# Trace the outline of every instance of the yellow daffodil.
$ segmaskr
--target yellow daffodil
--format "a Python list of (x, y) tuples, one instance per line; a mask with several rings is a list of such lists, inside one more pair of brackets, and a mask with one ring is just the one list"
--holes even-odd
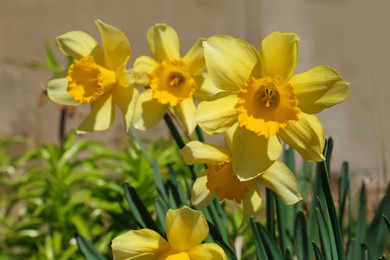
[(226, 259), (226, 255), (221, 247), (214, 243), (210, 243), (200, 244), (207, 236), (209, 232), (209, 228), (206, 220), (201, 211), (193, 210), (187, 207), (175, 210), (168, 209), (165, 222), (167, 231), (167, 241), (155, 231), (148, 229), (135, 230), (129, 231), (113, 239), (112, 244), (112, 248), (114, 259), (120, 260), (125, 259), (161, 260), (166, 259), (172, 260), (193, 259)]
[(118, 29), (97, 19), (96, 24), (99, 30), (104, 48), (100, 48), (96, 40), (86, 33), (82, 31), (71, 31), (62, 35), (57, 38), (57, 45), (63, 53), (74, 58), (74, 63), (70, 65), (66, 73), (54, 78), (48, 82), (48, 95), (56, 103), (73, 106), (84, 104), (90, 104), (91, 109), (89, 114), (77, 129), (77, 133), (84, 133), (105, 130), (111, 126), (115, 117), (115, 104), (120, 108), (127, 128), (131, 127), (130, 126), (138, 91), (129, 85), (133, 82), (131, 74), (126, 69), (126, 65), (130, 57), (131, 49), (129, 42), (125, 35)]
[(197, 42), (183, 58), (180, 54), (180, 45), (178, 36), (175, 30), (171, 27), (165, 24), (156, 24), (149, 29), (147, 33), (147, 40), (153, 57), (143, 56), (136, 59), (134, 66), (134, 73), (139, 77), (136, 80), (137, 85), (150, 86), (147, 90), (140, 94), (135, 110), (133, 123), (137, 129), (144, 130), (154, 127), (163, 117), (170, 108), (182, 123), (186, 132), (190, 134), (196, 126), (195, 115), (196, 108), (193, 97), (204, 98), (212, 95), (219, 90), (211, 86), (211, 81), (207, 79), (204, 72), (205, 66), (202, 43), (202, 39), (198, 40)]
[(244, 41), (228, 36), (214, 36), (204, 41), (205, 58), (208, 72), (215, 86), (223, 90), (209, 101), (199, 103), (196, 119), (203, 130), (210, 134), (221, 133), (238, 121), (239, 126), (235, 134), (233, 146), (234, 154), (232, 159), (234, 171), (241, 180), (247, 180), (257, 176), (248, 173), (247, 168), (253, 160), (257, 161), (257, 175), (266, 170), (279, 156), (281, 152), (280, 138), (300, 153), (305, 160), (312, 161), (320, 161), (324, 160), (322, 153), (325, 142), (323, 127), (317, 117), (313, 115), (346, 99), (349, 94), (349, 84), (332, 68), (325, 66), (318, 66), (308, 71), (294, 75), (298, 53), (298, 45), (299, 37), (292, 33), (274, 32), (263, 40), (260, 54), (252, 45)]
[[(277, 160), (266, 170), (259, 175), (256, 172), (251, 175), (258, 175), (254, 178), (246, 181), (241, 181), (236, 174), (234, 170), (234, 162), (231, 157), (234, 156), (233, 143), (232, 139), (234, 130), (230, 128), (225, 135), (225, 139), (228, 149), (203, 143), (196, 141), (188, 142), (185, 147), (181, 149), (181, 153), (184, 159), (187, 164), (207, 164), (208, 168), (197, 178), (193, 186), (191, 200), (194, 206), (202, 208), (208, 206), (212, 200), (217, 197), (221, 200), (228, 199), (243, 204), (244, 215), (242, 223), (248, 222), (249, 218), (259, 211), (262, 203), (262, 199), (259, 190), (259, 184), (269, 188), (279, 195), (287, 205), (294, 204), (302, 199), (299, 190), (299, 186), (295, 177), (285, 164)], [(248, 170), (256, 170), (252, 167), (248, 166)]]

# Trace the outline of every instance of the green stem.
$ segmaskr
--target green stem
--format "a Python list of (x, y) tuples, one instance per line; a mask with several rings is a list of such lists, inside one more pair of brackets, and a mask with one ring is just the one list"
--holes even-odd
[(275, 239), (275, 218), (274, 220), (275, 208), (274, 200), (275, 195), (274, 195), (273, 191), (267, 188), (266, 191), (266, 215), (267, 221), (266, 223), (268, 232), (269, 232), (271, 238), (274, 239)]
[(175, 140), (176, 143), (180, 150), (181, 149), (183, 148), (185, 144), (180, 135), (178, 130), (177, 129), (168, 113), (167, 112), (164, 116), (164, 120), (167, 125), (169, 129), (171, 134)]

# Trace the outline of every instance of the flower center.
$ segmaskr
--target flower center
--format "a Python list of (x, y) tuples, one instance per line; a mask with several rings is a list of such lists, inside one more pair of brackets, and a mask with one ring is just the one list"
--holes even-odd
[(111, 89), (115, 85), (117, 80), (115, 72), (107, 69), (103, 67), (96, 64), (92, 56), (88, 56), (76, 61), (69, 67), (67, 75), (68, 85), (67, 90), (70, 95), (72, 95), (75, 100), (81, 103), (90, 103), (96, 100), (100, 96)]
[(207, 179), (207, 183), (206, 185), (209, 190), (214, 193), (218, 196), (220, 200), (227, 199), (232, 200), (234, 199), (237, 203), (241, 202), (245, 194), (248, 189), (246, 182), (241, 182), (235, 174), (234, 174), (231, 162), (224, 162), (214, 165), (209, 165)]
[(235, 107), (240, 125), (245, 127), (249, 130), (254, 132), (258, 135), (263, 135), (267, 137), (277, 134), (280, 128), (287, 129), (289, 121), (298, 120), (298, 115), (300, 111), (297, 98), (293, 88), (289, 84), (278, 77), (265, 77), (258, 79), (251, 77), (243, 85), (237, 95), (239, 97)]
[(161, 104), (169, 104), (170, 106), (174, 106), (178, 104), (182, 100), (192, 96), (197, 87), (196, 83), (187, 70), (184, 62), (180, 61), (163, 61), (151, 74), (151, 81), (150, 86), (153, 91), (153, 98), (157, 99)]

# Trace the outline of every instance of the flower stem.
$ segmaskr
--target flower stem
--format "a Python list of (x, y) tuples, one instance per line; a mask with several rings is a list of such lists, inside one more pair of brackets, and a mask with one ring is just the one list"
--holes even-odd
[(180, 135), (171, 118), (167, 112), (164, 116), (164, 120), (167, 125), (169, 129), (171, 134), (175, 140), (176, 143), (179, 148), (179, 149), (183, 148), (185, 144)]

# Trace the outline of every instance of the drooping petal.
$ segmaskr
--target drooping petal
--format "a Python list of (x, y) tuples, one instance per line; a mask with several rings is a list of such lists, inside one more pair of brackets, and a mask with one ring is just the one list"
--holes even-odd
[(303, 113), (299, 113), (299, 121), (294, 121), (290, 122), (288, 128), (279, 132), (279, 136), (289, 145), (293, 147), (305, 160), (310, 161), (322, 161), (325, 159), (322, 153), (325, 145), (325, 140), (323, 127), (321, 123), (316, 116)]
[(315, 114), (320, 112), (324, 109), (340, 103), (348, 97), (350, 92), (349, 83), (344, 80), (338, 73), (337, 71), (332, 68), (325, 66), (318, 66), (310, 70), (293, 76), (289, 82), (293, 87), (299, 101), (299, 106), (303, 112), (310, 114)]
[(281, 144), (276, 136), (271, 136), (270, 138), (266, 138), (263, 136), (259, 136), (243, 127), (238, 127), (234, 134), (233, 141), (233, 168), (235, 173), (241, 181), (246, 181), (255, 178), (269, 168), (279, 156), (282, 150)]
[(195, 129), (196, 125), (197, 125), (195, 120), (196, 108), (193, 98), (194, 97), (190, 97), (183, 100), (177, 105), (173, 107), (175, 115), (178, 117), (184, 128), (186, 133), (190, 135)]
[(269, 169), (259, 176), (260, 183), (274, 191), (287, 205), (295, 204), (302, 199), (299, 189), (299, 185), (294, 175), (285, 164), (277, 160)]
[(202, 208), (207, 207), (216, 196), (216, 195), (209, 190), (208, 189), (206, 185), (207, 183), (207, 178), (208, 170), (204, 170), (201, 174), (196, 180), (193, 185), (191, 197), (191, 202), (194, 206), (198, 208)]
[(204, 72), (203, 74), (197, 75), (193, 77), (198, 87), (197, 89), (194, 93), (194, 97), (201, 101), (206, 101), (210, 99), (218, 93), (223, 91), (222, 90), (216, 87), (211, 80), (211, 79), (208, 73)]
[(113, 253), (114, 259), (118, 260), (131, 258), (132, 259), (147, 259), (148, 255), (151, 259), (155, 259), (157, 254), (158, 254), (169, 248), (168, 242), (161, 237), (158, 233), (152, 230), (148, 229), (142, 229), (140, 230), (135, 230), (129, 231), (125, 233), (114, 238), (111, 245)]
[(169, 209), (166, 216), (166, 228), (168, 241), (170, 245), (179, 250), (188, 250), (195, 246), (199, 244), (207, 237), (209, 230), (207, 222), (201, 211), (194, 210), (185, 206), (185, 207), (175, 210)]
[(225, 143), (227, 146), (229, 151), (233, 151), (233, 137), (236, 130), (239, 124), (238, 122), (231, 127), (227, 129), (224, 133), (224, 137)]
[(60, 76), (52, 78), (47, 84), (47, 93), (50, 99), (56, 103), (69, 106), (77, 106), (82, 104), (74, 100), (73, 96), (69, 94), (67, 90), (68, 82), (65, 76), (66, 75), (60, 75)]
[(204, 39), (203, 38), (198, 40), (197, 41), (187, 53), (183, 58), (184, 63), (185, 62), (187, 69), (190, 74), (195, 75), (202, 74), (205, 70), (206, 66), (204, 58), (203, 43)]
[(180, 59), (180, 44), (178, 36), (175, 30), (171, 27), (166, 24), (157, 24), (151, 27), (147, 32), (147, 39), (149, 46), (149, 48), (156, 60), (160, 62), (164, 61), (175, 60)]
[(123, 32), (116, 28), (108, 24), (104, 23), (100, 20), (96, 20), (96, 26), (97, 24), (102, 39), (104, 50), (104, 58), (106, 67), (115, 70), (120, 66), (124, 64), (130, 56), (131, 50), (130, 44), (127, 38)]
[(222, 260), (226, 259), (226, 257), (225, 253), (221, 247), (215, 243), (204, 243), (206, 244), (201, 244), (194, 247), (188, 252), (189, 256), (191, 260), (202, 260), (206, 259), (215, 260)]
[(203, 42), (205, 59), (206, 61), (207, 69), (215, 86), (224, 90), (239, 90), (240, 88), (247, 79), (257, 71), (260, 71), (259, 55), (257, 50), (252, 46), (246, 42), (226, 35), (221, 35), (208, 38), (207, 40)]
[(102, 131), (107, 129), (111, 126), (114, 121), (115, 117), (115, 106), (113, 100), (112, 94), (113, 93), (109, 92), (104, 94), (95, 101), (91, 103), (91, 110), (89, 114), (86, 118), (77, 129), (76, 132), (79, 134), (83, 134), (95, 131)]
[(160, 104), (157, 100), (152, 98), (152, 89), (147, 89), (139, 95), (138, 99), (135, 106), (133, 117), (133, 123), (135, 128), (140, 130), (144, 130), (149, 129), (155, 126), (160, 122), (164, 115), (167, 111), (170, 105), (164, 105)]
[(139, 86), (146, 86), (150, 84), (150, 75), (153, 71), (153, 70), (157, 68), (159, 64), (156, 60), (148, 56), (139, 56), (135, 61), (133, 67), (133, 72), (135, 76), (135, 84)]
[(196, 118), (195, 118), (200, 127), (208, 134), (220, 133), (224, 132), (227, 128), (231, 127), (237, 120), (237, 115), (234, 106), (237, 101), (237, 95), (225, 92), (223, 93), (219, 93), (209, 100), (207, 101), (200, 102), (197, 109)]
[(215, 163), (227, 161), (230, 158), (229, 153), (227, 150), (220, 147), (207, 144), (197, 141), (191, 141), (184, 146), (180, 151), (180, 152), (183, 157), (185, 162), (190, 165), (194, 164)]
[(298, 36), (292, 33), (282, 32), (273, 32), (265, 38), (262, 42), (261, 56), (264, 76), (274, 77), (278, 76), (286, 81), (290, 79), (293, 74), (295, 70), (296, 65), (298, 56), (298, 41), (300, 40)]
[(115, 103), (120, 109), (122, 113), (124, 121), (126, 126), (126, 131), (130, 128), (137, 98), (138, 96), (138, 90), (137, 90), (130, 86), (126, 87), (120, 86), (122, 85), (118, 85), (114, 87), (113, 94), (113, 98)]
[(250, 188), (249, 189), (246, 193), (243, 200), (243, 206), (244, 214), (241, 225), (242, 226), (246, 223), (248, 223), (251, 216), (255, 216), (256, 213), (260, 210), (262, 203), (262, 198), (259, 191), (257, 184), (253, 181), (254, 182), (250, 184)]
[(88, 34), (82, 31), (71, 31), (66, 33), (65, 33), (55, 39), (59, 49), (63, 52), (63, 53), (76, 59), (80, 59), (89, 55), (94, 56), (95, 61), (99, 57), (101, 57), (101, 50), (96, 40)]

